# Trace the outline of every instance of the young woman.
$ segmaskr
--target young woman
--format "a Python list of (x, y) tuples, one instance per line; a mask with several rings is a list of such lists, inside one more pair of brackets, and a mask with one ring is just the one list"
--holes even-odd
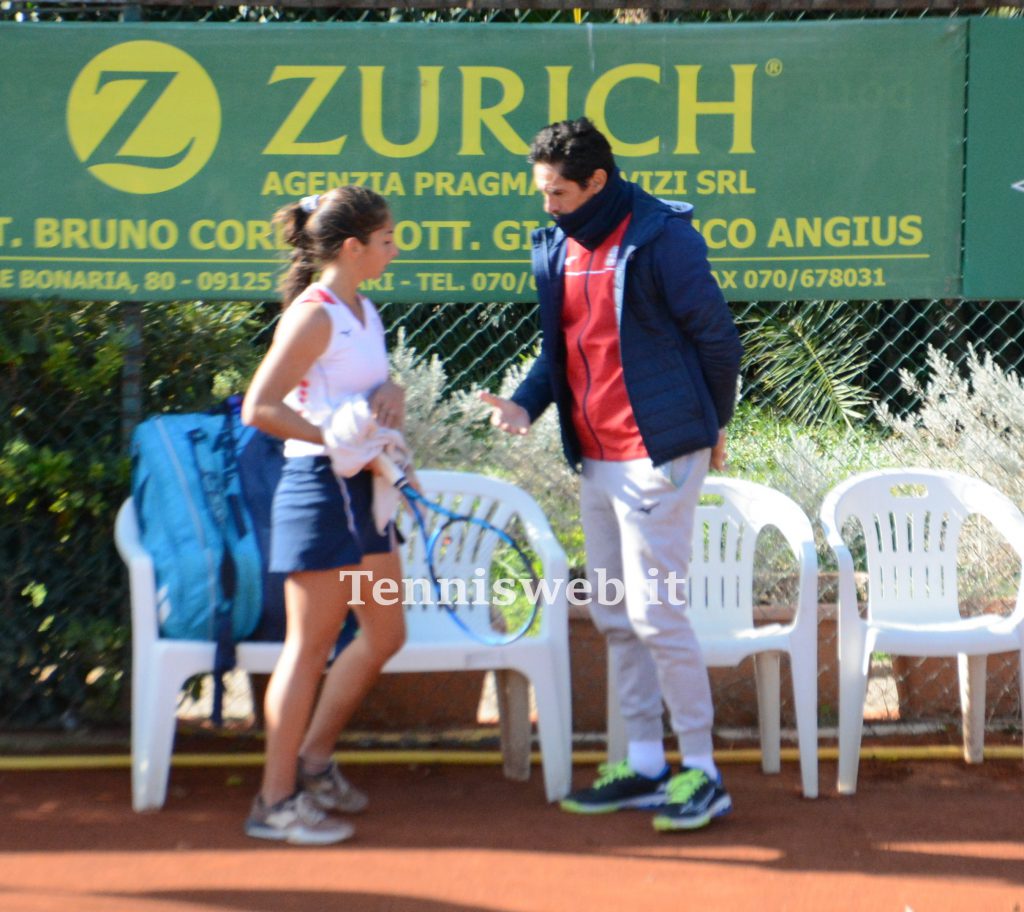
[[(351, 823), (333, 815), (363, 811), (368, 799), (345, 779), (331, 758), (339, 735), (387, 661), (404, 644), (405, 632), (402, 604), (376, 604), (366, 594), (376, 579), (400, 580), (400, 567), (392, 528), (380, 535), (372, 518), (372, 476), (368, 470), (342, 482), (333, 473), (320, 428), (340, 402), (354, 394), (367, 394), (372, 414), (385, 427), (400, 428), (404, 419), (404, 391), (390, 380), (383, 325), (372, 303), (357, 291), (362, 282), (379, 277), (396, 255), (391, 218), (384, 198), (363, 187), (345, 186), (282, 208), (275, 217), (293, 250), (291, 264), (281, 283), (283, 310), (271, 347), (256, 372), (244, 400), (242, 420), (285, 440), (286, 463), (273, 503), (270, 570), (287, 573), (285, 588), (287, 630), (282, 653), (270, 680), (265, 699), (266, 761), (261, 788), (244, 827), (247, 835), (299, 844), (333, 844), (354, 833)], [(359, 621), (359, 634), (333, 662), (317, 698), (326, 665), (349, 609)], [(359, 591), (363, 604), (350, 604), (351, 586), (343, 570), (372, 572), (373, 576)]]

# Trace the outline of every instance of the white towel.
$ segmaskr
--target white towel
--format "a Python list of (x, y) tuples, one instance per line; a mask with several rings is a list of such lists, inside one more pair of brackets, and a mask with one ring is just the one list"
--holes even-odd
[[(367, 399), (362, 396), (352, 396), (343, 401), (331, 414), (321, 428), (327, 452), (336, 475), (343, 478), (352, 477), (365, 468), (382, 452), (405, 472), (411, 467), (412, 453), (400, 431), (382, 427), (371, 414)], [(400, 492), (382, 475), (375, 473), (373, 481), (373, 507), (374, 519), (378, 532), (383, 533), (396, 512), (400, 498)]]

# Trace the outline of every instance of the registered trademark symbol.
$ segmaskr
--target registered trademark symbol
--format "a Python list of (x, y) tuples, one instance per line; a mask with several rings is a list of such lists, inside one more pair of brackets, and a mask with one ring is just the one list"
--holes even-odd
[(765, 70), (766, 74), (773, 77), (781, 75), (783, 68), (782, 61), (777, 58), (771, 58), (765, 65)]

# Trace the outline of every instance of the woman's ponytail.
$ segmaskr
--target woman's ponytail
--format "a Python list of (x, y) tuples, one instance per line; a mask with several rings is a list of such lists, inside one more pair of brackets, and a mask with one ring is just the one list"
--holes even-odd
[(317, 263), (312, 250), (312, 241), (305, 229), (311, 214), (300, 201), (286, 205), (278, 210), (272, 220), (281, 227), (282, 238), (292, 249), (289, 264), (279, 280), (278, 286), (283, 308), (291, 304), (314, 279), (317, 269)]
[(349, 185), (333, 189), (322, 195), (310, 196), (280, 208), (272, 220), (280, 226), (283, 240), (292, 247), (291, 260), (279, 283), (282, 305), (286, 308), (311, 284), (322, 266), (336, 257), (344, 241), (353, 236), (365, 244), (373, 232), (385, 224), (389, 216), (387, 204), (383, 197), (366, 187)]

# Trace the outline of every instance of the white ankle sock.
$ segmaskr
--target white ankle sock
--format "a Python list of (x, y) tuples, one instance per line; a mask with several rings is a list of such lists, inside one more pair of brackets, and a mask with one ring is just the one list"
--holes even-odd
[(688, 768), (692, 768), (702, 770), (713, 781), (717, 781), (719, 776), (718, 770), (711, 755), (694, 754), (683, 758), (683, 765)]
[(630, 741), (628, 745), (628, 761), (631, 769), (641, 775), (651, 778), (656, 778), (664, 769), (666, 764), (663, 741), (651, 740), (653, 741)]

